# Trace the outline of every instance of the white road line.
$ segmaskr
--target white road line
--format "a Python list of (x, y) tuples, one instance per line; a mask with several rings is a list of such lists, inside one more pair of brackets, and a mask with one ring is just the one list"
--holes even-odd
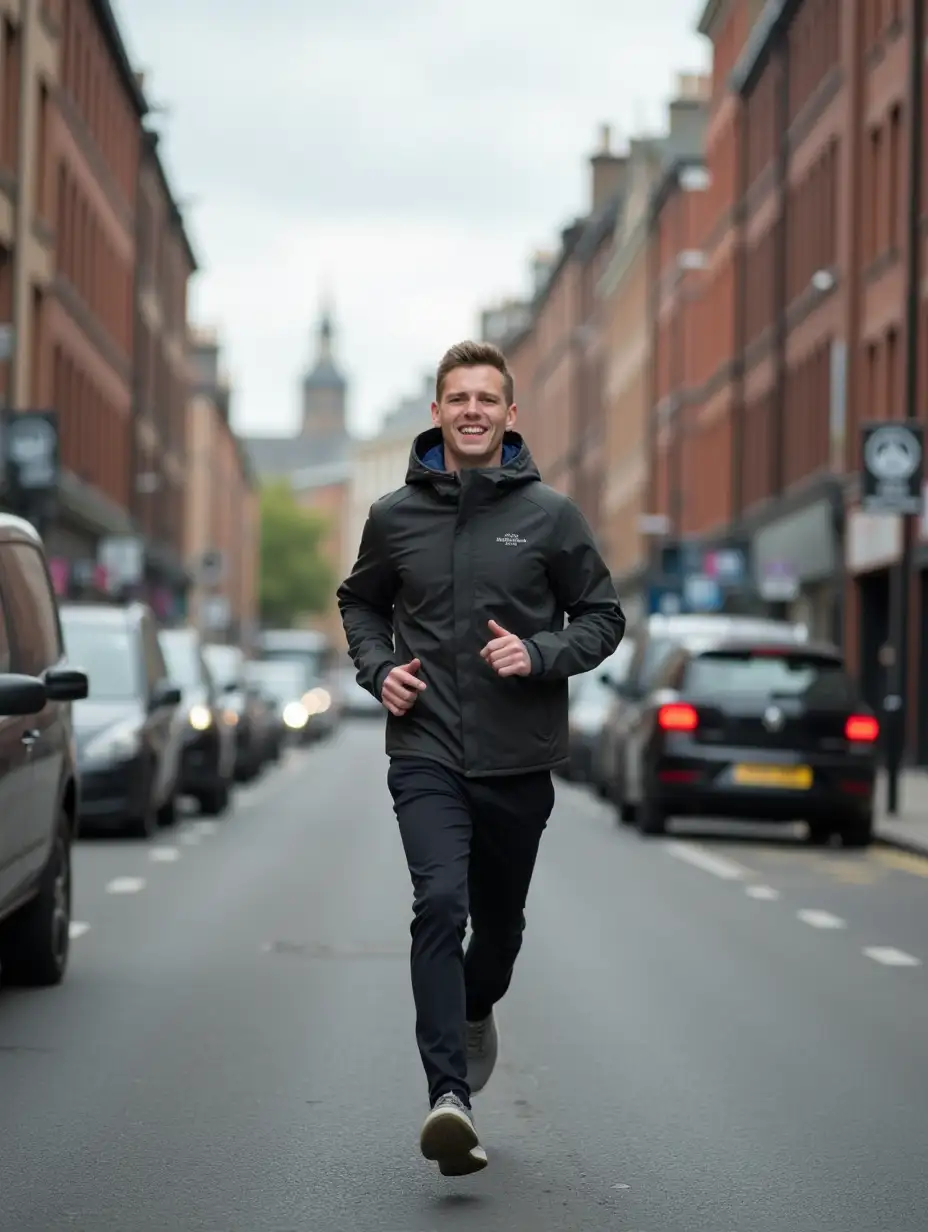
[(743, 880), (750, 875), (748, 869), (727, 858), (714, 854), (703, 848), (690, 843), (668, 839), (664, 844), (665, 850), (677, 858), (693, 866), (724, 880)]
[(84, 935), (89, 931), (90, 927), (88, 923), (72, 920), (69, 925), (69, 935), (70, 939), (74, 940)]
[(111, 894), (130, 894), (140, 892), (146, 885), (145, 879), (137, 877), (130, 877), (126, 876), (113, 879), (106, 885), (106, 891)]
[(764, 885), (752, 885), (745, 888), (745, 894), (753, 899), (763, 901), (776, 901), (780, 899), (780, 892), (772, 887)]
[(159, 846), (151, 849), (149, 853), (149, 857), (153, 862), (164, 863), (169, 863), (178, 861), (181, 857), (181, 852), (177, 847), (169, 846)]
[(797, 919), (816, 928), (838, 930), (846, 927), (845, 921), (825, 911), (804, 909), (797, 912)]
[(894, 967), (915, 967), (921, 965), (921, 960), (907, 953), (891, 947), (868, 947), (863, 950), (864, 955), (883, 965)]

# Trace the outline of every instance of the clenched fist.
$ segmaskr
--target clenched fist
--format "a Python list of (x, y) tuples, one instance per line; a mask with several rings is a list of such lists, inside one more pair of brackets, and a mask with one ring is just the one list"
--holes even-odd
[(481, 656), (497, 673), (500, 677), (519, 676), (531, 675), (532, 665), (528, 650), (523, 642), (517, 635), (509, 633), (493, 620), (489, 620), (488, 625), (493, 637), (480, 652)]
[(410, 709), (416, 700), (418, 693), (426, 688), (425, 683), (417, 678), (417, 674), (421, 667), (419, 659), (413, 659), (406, 664), (394, 667), (385, 678), (381, 693), (381, 700), (386, 709), (396, 717), (401, 717)]

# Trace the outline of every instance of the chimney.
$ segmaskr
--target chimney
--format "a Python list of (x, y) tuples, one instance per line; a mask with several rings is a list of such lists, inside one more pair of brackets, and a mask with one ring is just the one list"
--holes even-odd
[(669, 105), (668, 110), (669, 131), (666, 144), (668, 156), (672, 159), (697, 157), (703, 153), (711, 92), (711, 80), (706, 76), (699, 74), (678, 74), (676, 95)]
[(626, 157), (615, 154), (612, 149), (612, 130), (610, 124), (602, 124), (600, 130), (600, 145), (598, 150), (590, 159), (591, 170), (590, 215), (597, 215), (610, 199), (619, 192), (623, 184), (627, 161)]

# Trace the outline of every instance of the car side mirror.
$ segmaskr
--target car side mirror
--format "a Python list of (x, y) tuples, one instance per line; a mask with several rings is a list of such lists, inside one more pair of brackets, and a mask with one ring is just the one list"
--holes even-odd
[(180, 705), (182, 701), (182, 691), (168, 679), (158, 683), (153, 690), (150, 703), (150, 709), (155, 710), (166, 707), (175, 707)]
[(53, 667), (46, 671), (43, 678), (48, 700), (56, 702), (73, 702), (87, 699), (89, 692), (89, 678), (86, 672), (79, 669), (64, 667)]
[(40, 713), (44, 708), (48, 700), (48, 695), (44, 681), (37, 677), (19, 674), (2, 674), (0, 678), (0, 716), (27, 716)]

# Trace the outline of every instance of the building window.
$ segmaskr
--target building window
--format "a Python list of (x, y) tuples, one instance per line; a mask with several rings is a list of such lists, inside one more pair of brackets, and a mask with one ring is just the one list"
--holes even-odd
[(888, 124), (888, 173), (886, 185), (887, 237), (887, 248), (897, 254), (902, 246), (901, 240), (902, 228), (901, 206), (903, 199), (903, 181), (906, 169), (905, 155), (902, 142), (902, 109), (898, 104), (891, 111)]

